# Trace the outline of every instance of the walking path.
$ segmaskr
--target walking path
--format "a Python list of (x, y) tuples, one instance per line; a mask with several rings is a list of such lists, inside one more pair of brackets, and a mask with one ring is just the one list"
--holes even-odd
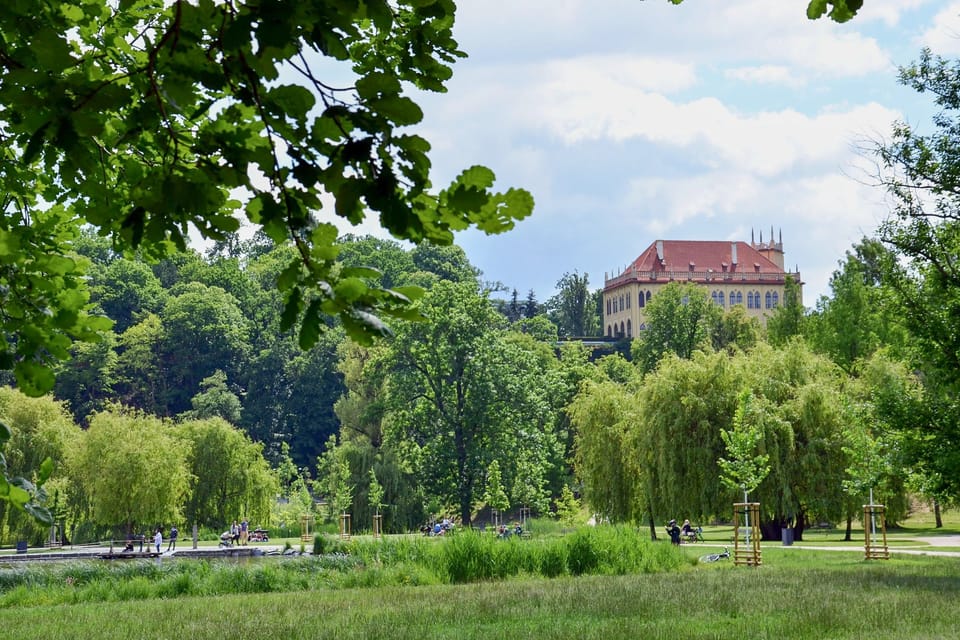
[[(929, 536), (917, 537), (907, 539), (927, 546), (919, 547), (888, 546), (888, 550), (892, 554), (923, 555), (929, 556), (960, 557), (960, 551), (944, 551), (936, 547), (949, 547), (960, 548), (960, 535), (942, 535), (940, 536)], [(787, 548), (824, 550), (831, 551), (857, 551), (863, 554), (863, 548), (856, 546), (847, 546), (843, 547), (833, 546), (815, 546), (807, 544)]]
[(151, 551), (149, 545), (144, 545), (144, 550), (125, 553), (116, 546), (79, 545), (53, 549), (33, 549), (26, 553), (15, 553), (12, 549), (0, 553), (0, 564), (8, 562), (91, 559), (108, 559), (113, 560), (159, 558), (204, 558), (272, 555), (281, 553), (281, 547), (267, 545), (222, 547), (210, 546), (202, 546), (195, 549), (185, 545), (181, 548), (158, 553)]

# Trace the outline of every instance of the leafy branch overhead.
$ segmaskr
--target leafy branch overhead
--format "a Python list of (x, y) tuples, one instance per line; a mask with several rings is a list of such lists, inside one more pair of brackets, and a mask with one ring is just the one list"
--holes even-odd
[[(863, 0), (809, 0), (806, 13), (808, 18), (812, 20), (821, 18), (826, 15), (836, 22), (841, 23), (851, 20), (863, 6)], [(674, 4), (681, 4), (684, 0), (669, 0)]]
[[(430, 142), (407, 129), (421, 121), (423, 113), (404, 87), (443, 92), (454, 62), (465, 55), (452, 37), (455, 9), (453, 0), (347, 1), (90, 0), (77, 4), (14, 0), (0, 14), (0, 204), (0, 299), (8, 341), (0, 356), (0, 366), (15, 367), (23, 389), (40, 394), (53, 385), (45, 364), (67, 355), (71, 339), (92, 340), (104, 321), (86, 316), (81, 265), (68, 258), (71, 237), (83, 222), (114, 238), (116, 247), (154, 258), (185, 247), (191, 226), (208, 239), (219, 241), (238, 229), (244, 216), (277, 243), (293, 242), (297, 255), (277, 282), (285, 297), (285, 328), (299, 327), (301, 346), (314, 345), (327, 315), (339, 316), (353, 337), (363, 338), (388, 331), (377, 315), (409, 317), (412, 291), (390, 291), (373, 285), (370, 270), (339, 271), (335, 215), (356, 225), (372, 212), (396, 238), (450, 244), (455, 231), (473, 226), (492, 234), (504, 231), (532, 211), (532, 196), (523, 190), (494, 193), (494, 173), (483, 167), (470, 167), (439, 193), (430, 189)], [(38, 212), (40, 202), (55, 204), (48, 212)]]

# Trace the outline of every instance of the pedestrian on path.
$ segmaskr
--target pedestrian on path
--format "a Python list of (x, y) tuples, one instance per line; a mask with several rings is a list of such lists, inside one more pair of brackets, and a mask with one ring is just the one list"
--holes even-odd
[(175, 525), (171, 527), (169, 540), (168, 547), (167, 551), (169, 552), (176, 549), (176, 543), (178, 535), (178, 530)]
[(156, 548), (157, 553), (161, 553), (162, 540), (163, 542), (162, 528), (158, 527), (154, 537), (154, 541)]

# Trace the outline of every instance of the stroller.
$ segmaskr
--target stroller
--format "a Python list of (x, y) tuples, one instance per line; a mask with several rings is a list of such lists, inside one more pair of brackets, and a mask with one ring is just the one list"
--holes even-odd
[(233, 546), (238, 543), (239, 539), (239, 534), (234, 535), (228, 530), (219, 535), (219, 547), (227, 548)]

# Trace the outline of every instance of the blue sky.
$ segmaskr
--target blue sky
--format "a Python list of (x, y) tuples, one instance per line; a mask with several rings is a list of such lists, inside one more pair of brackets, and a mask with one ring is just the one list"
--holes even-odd
[(829, 291), (828, 279), (850, 245), (872, 232), (889, 211), (884, 191), (872, 186), (873, 160), (857, 148), (888, 136), (895, 119), (929, 128), (932, 104), (896, 82), (897, 67), (915, 60), (924, 45), (945, 56), (960, 55), (960, 3), (928, 0), (869, 0), (854, 21), (842, 25), (805, 19), (806, 0), (687, 0), (678, 7), (662, 0), (462, 0), (454, 33), (469, 58), (457, 63), (447, 94), (418, 96), (427, 116), (418, 131), (433, 143), (434, 183), (440, 185), (471, 164), (485, 164), (497, 174), (499, 187), (527, 187), (537, 200), (534, 214), (505, 235), (488, 236), (472, 231), (460, 234), (457, 240), (485, 278), (546, 300), (565, 271), (588, 273), (592, 289), (602, 287), (605, 274), (621, 270), (655, 239), (748, 240), (753, 229), (768, 239), (770, 228), (782, 235), (788, 267), (798, 266), (804, 281), (804, 302), (809, 307)]

